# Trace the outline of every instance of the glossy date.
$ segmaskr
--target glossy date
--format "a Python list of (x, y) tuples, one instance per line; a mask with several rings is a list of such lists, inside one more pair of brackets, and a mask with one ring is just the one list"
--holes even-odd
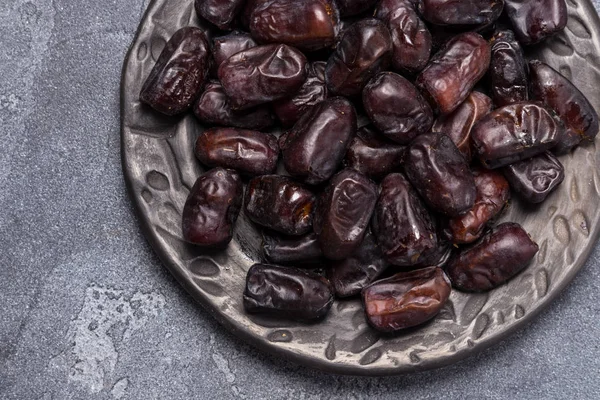
[(424, 19), (433, 24), (444, 26), (458, 26), (460, 27), (489, 25), (499, 18), (504, 6), (504, 0), (472, 0), (466, 1), (462, 0), (423, 0), (422, 14)]
[(515, 38), (514, 33), (509, 30), (500, 30), (494, 34), (492, 39), (490, 71), (489, 69), (492, 98), (496, 107), (499, 107), (519, 102), (523, 102), (528, 100), (528, 75), (527, 64), (521, 46)]
[(236, 31), (223, 36), (217, 37), (213, 39), (212, 54), (215, 67), (218, 68), (221, 64), (223, 62), (235, 54), (241, 51), (244, 51), (257, 46), (257, 44), (253, 38), (248, 33)]
[(322, 261), (323, 254), (317, 237), (313, 232), (307, 235), (298, 237), (276, 236), (268, 234), (263, 234), (262, 251), (264, 257), (268, 262), (276, 264), (294, 264), (294, 266), (313, 265)]
[(520, 197), (531, 203), (542, 203), (547, 197), (564, 179), (564, 168), (560, 161), (552, 154), (547, 152), (535, 157), (509, 165), (503, 169), (504, 174), (510, 185)]
[(227, 30), (231, 28), (235, 19), (242, 11), (246, 0), (195, 0), (195, 9), (198, 15), (210, 22), (222, 30)]
[(518, 40), (525, 45), (529, 45), (537, 43), (548, 37), (557, 33), (564, 29), (567, 23), (568, 14), (565, 0), (538, 0), (534, 1), (512, 0), (505, 0), (505, 11), (512, 23), (513, 28)]

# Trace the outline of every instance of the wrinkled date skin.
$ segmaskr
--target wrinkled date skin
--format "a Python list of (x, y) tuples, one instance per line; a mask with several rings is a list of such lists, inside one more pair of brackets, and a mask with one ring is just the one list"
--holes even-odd
[(387, 332), (393, 332), (423, 324), (437, 315), (448, 299), (451, 291), (451, 286), (448, 278), (440, 268), (436, 267), (422, 269), (398, 274), (388, 278), (374, 283), (362, 290), (362, 298), (367, 319), (370, 325), (378, 331)]
[(491, 41), (492, 45), (491, 50), (491, 60), (489, 73), (491, 82), (491, 86), (492, 98), (496, 107), (499, 107), (519, 102), (523, 102), (528, 100), (528, 77), (527, 64), (521, 46), (515, 38), (514, 33), (509, 30), (502, 30), (495, 33)]
[(284, 127), (292, 127), (308, 109), (324, 101), (327, 97), (327, 90), (324, 73), (326, 64), (325, 62), (314, 62), (307, 65), (308, 75), (307, 79), (298, 92), (291, 97), (273, 103), (273, 108), (278, 118)]
[(477, 82), (484, 76), (490, 65), (491, 50), (487, 41), (477, 33), (468, 32), (456, 36), (447, 42), (444, 46), (432, 59), (418, 77), (416, 83), (434, 107), (442, 114), (448, 114), (455, 110), (467, 97)]
[(294, 126), (291, 130), (280, 138), (280, 144), (285, 168), (289, 174), (309, 184), (318, 184), (326, 181), (335, 173), (343, 159), (349, 144), (357, 129), (357, 121), (356, 112), (352, 104), (344, 98), (336, 97), (327, 100), (309, 110)]
[(336, 0), (336, 4), (338, 5), (341, 17), (345, 17), (354, 16), (362, 13), (368, 10), (373, 7), (377, 4), (378, 0)]
[(419, 92), (408, 80), (393, 72), (383, 72), (374, 77), (365, 87), (363, 91), (363, 104), (366, 112), (373, 124), (388, 138), (400, 144), (407, 144), (418, 135), (429, 131), (433, 123), (433, 113), (429, 105)]
[(454, 217), (464, 213), (473, 207), (476, 196), (476, 189), (473, 176), (466, 161), (450, 138), (444, 134), (438, 133), (428, 133), (417, 137), (407, 148), (405, 156), (405, 171), (409, 180), (429, 205), (435, 210), (447, 216)]
[(500, 172), (492, 170), (477, 169), (473, 171), (477, 193), (474, 206), (466, 213), (460, 216), (448, 220), (444, 232), (449, 240), (455, 244), (464, 244), (471, 243), (480, 238), (486, 226), (501, 213), (510, 198), (510, 189), (509, 184), (505, 178)]
[(391, 35), (388, 29), (381, 21), (374, 19), (364, 19), (352, 25), (344, 31), (341, 40), (338, 44), (336, 49), (328, 61), (325, 73), (328, 88), (332, 93), (349, 97), (359, 96), (363, 88), (372, 77), (388, 67), (391, 59), (392, 51)]
[(436, 228), (429, 213), (407, 179), (401, 173), (394, 173), (389, 175), (382, 181), (379, 196), (372, 219), (372, 230), (383, 253), (389, 263), (400, 266), (413, 266), (419, 264), (425, 255), (437, 249), (438, 243)]
[(416, 11), (420, 7), (422, 7), (422, 0), (415, 1), (411, 0), (383, 0), (378, 6), (375, 15), (375, 17), (385, 22), (391, 34), (393, 50), (392, 61), (392, 65), (396, 70), (410, 74), (414, 74), (419, 72), (426, 66), (431, 54), (432, 42), (432, 36), (424, 22), (422, 21)]
[(474, 125), (492, 110), (492, 100), (487, 96), (479, 92), (473, 91), (469, 96), (457, 109), (450, 114), (439, 116), (434, 123), (431, 131), (443, 133), (450, 137), (466, 160), (470, 162), (472, 158), (471, 149), (471, 132)]
[(557, 145), (563, 136), (564, 128), (558, 118), (545, 108), (535, 103), (518, 103), (496, 109), (480, 120), (473, 129), (472, 135), (473, 149), (483, 165), (487, 168), (495, 168), (505, 166), (547, 151)]
[(403, 164), (404, 158), (405, 147), (391, 141), (386, 138), (372, 128), (365, 126), (359, 130), (349, 146), (344, 162), (345, 166), (352, 168), (372, 179), (378, 180), (382, 179), (389, 173), (397, 169)]
[(446, 271), (454, 287), (460, 290), (471, 292), (483, 292), (496, 288), (522, 271), (530, 262), (538, 251), (538, 245), (532, 240), (524, 229), (518, 223), (502, 223), (485, 235), (480, 241), (468, 248), (462, 250), (451, 259), (446, 267)]
[(444, 26), (459, 26), (463, 27), (477, 25), (481, 26), (490, 24), (497, 20), (502, 12), (504, 5), (504, 0), (471, 0), (467, 1), (461, 0), (423, 0), (423, 5), (422, 14), (424, 19), (433, 24)]
[(213, 128), (205, 131), (197, 138), (195, 149), (195, 155), (202, 164), (211, 167), (231, 168), (248, 175), (262, 175), (271, 173), (275, 170), (279, 156), (279, 149), (276, 136), (269, 134), (255, 131), (232, 128)]
[(305, 51), (313, 51), (331, 47), (335, 44), (339, 30), (339, 12), (335, 0), (267, 0), (257, 2), (252, 10), (249, 22), (249, 28), (254, 38), (263, 43), (282, 43), (293, 46)]
[(547, 197), (564, 179), (564, 168), (560, 161), (552, 154), (547, 152), (529, 159), (515, 163), (505, 167), (503, 171), (510, 185), (522, 198), (531, 203), (542, 203)]
[(563, 30), (567, 23), (568, 14), (565, 0), (538, 0), (534, 1), (514, 0), (505, 0), (505, 10), (512, 23), (517, 38), (523, 45), (531, 45), (536, 43)]
[(323, 261), (322, 256), (323, 256), (317, 236), (313, 232), (307, 235), (299, 237), (294, 237), (274, 236), (266, 234), (263, 235), (262, 250), (264, 258), (269, 262), (276, 264), (295, 264), (296, 266), (307, 265), (312, 265), (317, 263)]
[(226, 246), (232, 239), (234, 226), (242, 206), (243, 194), (243, 186), (240, 176), (233, 171), (220, 168), (215, 168), (200, 176), (194, 185), (185, 203), (182, 216), (182, 228), (183, 236), (186, 241), (200, 246), (215, 247)]
[(267, 106), (258, 106), (254, 108), (246, 110), (233, 110), (226, 94), (219, 82), (215, 81), (209, 83), (205, 86), (204, 91), (200, 96), (194, 105), (193, 110), (196, 117), (202, 122), (206, 124), (258, 130), (262, 130), (271, 127), (274, 123), (274, 117)]
[(360, 245), (368, 228), (369, 224), (377, 199), (377, 186), (365, 176), (352, 169), (345, 169), (333, 177), (327, 187), (318, 200), (314, 219), (313, 228), (319, 240), (324, 256), (332, 260), (341, 260), (350, 256)]
[(245, 213), (252, 221), (260, 225), (284, 234), (297, 236), (306, 234), (312, 229), (314, 206), (316, 198), (314, 194), (302, 185), (286, 177), (275, 175), (265, 175), (252, 179), (249, 183), (246, 191), (245, 204)]
[(216, 69), (226, 60), (235, 54), (239, 52), (247, 50), (257, 46), (257, 44), (249, 34), (244, 32), (232, 32), (230, 34), (214, 38), (213, 41), (212, 54)]
[(261, 264), (255, 264), (248, 271), (243, 299), (244, 309), (250, 313), (259, 313), (281, 318), (296, 320), (313, 320), (322, 318), (327, 314), (334, 300), (333, 292), (330, 283), (326, 278), (310, 272), (287, 267), (283, 267)]
[(242, 11), (246, 0), (195, 0), (195, 9), (197, 14), (222, 30), (227, 30), (231, 28), (235, 19)]
[(599, 128), (598, 115), (596, 111), (585, 96), (565, 77), (548, 65), (539, 61), (533, 61), (529, 63), (530, 71), (531, 92), (535, 99), (542, 102), (557, 113), (565, 124), (567, 129), (566, 133), (557, 146), (553, 151), (559, 154), (564, 154), (582, 142), (591, 144), (598, 133)]
[(344, 260), (334, 262), (328, 272), (328, 277), (334, 289), (336, 296), (342, 298), (354, 296), (359, 294), (363, 288), (367, 286), (377, 279), (385, 270), (389, 265), (384, 258), (371, 233), (367, 232), (361, 245), (352, 255)]
[(191, 27), (187, 27), (179, 30), (174, 34), (166, 45), (145, 82), (140, 93), (140, 100), (159, 112), (170, 116), (179, 114), (188, 110), (201, 92), (210, 66), (209, 45), (207, 37), (201, 29)]
[(219, 79), (230, 100), (233, 109), (245, 109), (286, 97), (300, 89), (307, 76), (306, 65), (307, 61), (305, 56), (297, 50), (288, 46), (274, 44), (270, 45), (259, 46), (235, 54), (221, 64), (218, 71)]

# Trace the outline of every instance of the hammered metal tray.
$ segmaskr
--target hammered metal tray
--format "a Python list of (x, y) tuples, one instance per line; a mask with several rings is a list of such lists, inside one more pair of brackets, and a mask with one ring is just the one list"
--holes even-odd
[[(181, 212), (188, 193), (202, 170), (193, 154), (193, 144), (201, 129), (191, 114), (179, 119), (161, 117), (141, 104), (138, 99), (141, 86), (167, 41), (176, 30), (187, 25), (198, 25), (192, 0), (154, 0), (149, 6), (124, 64), (121, 91), (121, 108), (122, 162), (126, 182), (147, 239), (169, 270), (191, 295), (225, 327), (244, 340), (278, 356), (312, 367), (336, 373), (366, 375), (390, 375), (434, 368), (453, 363), (489, 346), (521, 327), (549, 304), (572, 279), (586, 261), (600, 230), (600, 194), (599, 155), (594, 144), (561, 158), (567, 172), (565, 181), (541, 206), (533, 207), (514, 201), (503, 219), (520, 222), (541, 247), (532, 265), (507, 284), (486, 294), (466, 294), (453, 291), (449, 302), (434, 321), (417, 329), (393, 336), (379, 334), (367, 325), (359, 301), (336, 301), (325, 321), (309, 325), (275, 320), (245, 314), (241, 303), (246, 272), (253, 263), (259, 261), (260, 234), (241, 212), (234, 239), (226, 251), (208, 252), (187, 244), (182, 239), (180, 224)], [(548, 41), (531, 55), (544, 60), (570, 78), (588, 97), (596, 109), (600, 109), (600, 21), (590, 0), (568, 0), (569, 22), (564, 32)]]

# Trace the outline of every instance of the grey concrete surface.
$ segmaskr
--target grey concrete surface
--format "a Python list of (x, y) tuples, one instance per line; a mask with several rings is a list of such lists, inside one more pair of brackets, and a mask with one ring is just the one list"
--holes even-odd
[(600, 397), (600, 246), (570, 287), (528, 327), (480, 355), (445, 369), (402, 377), (370, 378), (339, 377), (313, 371), (262, 354), (228, 333), (191, 300), (161, 265), (140, 232), (123, 182), (119, 154), (119, 81), (122, 62), (146, 4), (145, 0), (0, 0), (0, 398), (5, 399), (355, 399), (367, 398), (388, 399), (591, 399)]

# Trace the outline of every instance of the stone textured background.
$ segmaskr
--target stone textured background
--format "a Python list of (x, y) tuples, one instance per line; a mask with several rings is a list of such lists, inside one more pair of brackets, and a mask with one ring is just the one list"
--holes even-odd
[(600, 397), (600, 246), (569, 288), (528, 327), (496, 346), (463, 362), (441, 370), (392, 378), (358, 378), (334, 376), (306, 369), (259, 353), (221, 328), (176, 283), (158, 261), (139, 230), (122, 178), (119, 151), (119, 84), (122, 62), (148, 0), (0, 0), (0, 399), (146, 399), (150, 398), (253, 399), (451, 398), (472, 399), (587, 399)]

